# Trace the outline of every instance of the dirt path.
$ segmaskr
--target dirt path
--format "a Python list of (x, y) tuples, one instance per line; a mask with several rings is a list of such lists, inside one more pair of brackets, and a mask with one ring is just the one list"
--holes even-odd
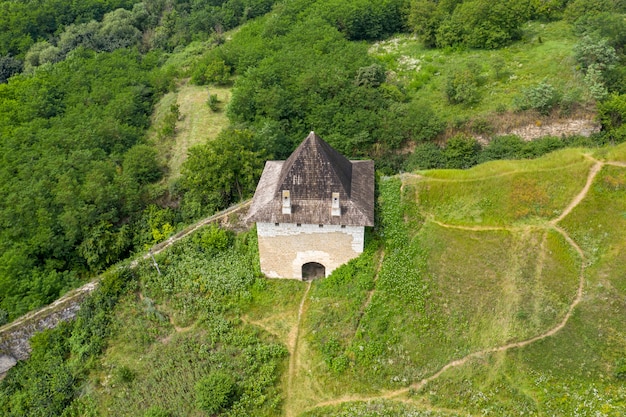
[(294, 380), (297, 373), (300, 360), (298, 349), (298, 344), (302, 319), (305, 312), (305, 304), (313, 281), (309, 281), (300, 303), (296, 324), (289, 334), (288, 339), (287, 346), (290, 353), (289, 364), (289, 369), (287, 379), (287, 388), (285, 404), (285, 408), (287, 416), (290, 417), (292, 408), (289, 406), (291, 397), (294, 390)]
[[(584, 287), (584, 274), (586, 266), (586, 258), (582, 249), (569, 235), (566, 231), (556, 224), (567, 216), (587, 195), (596, 176), (605, 163), (597, 161), (590, 169), (585, 186), (577, 196), (573, 199), (560, 216), (550, 221), (548, 226), (562, 235), (575, 250), (581, 258), (581, 267), (579, 273), (579, 280), (575, 296), (570, 304), (566, 313), (556, 325), (542, 333), (531, 338), (521, 341), (508, 343), (503, 345), (474, 352), (463, 357), (449, 362), (432, 375), (406, 388), (392, 391), (383, 391), (380, 395), (368, 396), (350, 395), (319, 403), (309, 409), (314, 409), (320, 407), (337, 405), (348, 402), (377, 400), (382, 399), (395, 399), (412, 391), (418, 391), (450, 369), (462, 366), (472, 359), (491, 354), (524, 347), (554, 335), (565, 327), (572, 315), (574, 310), (582, 299)], [(544, 261), (540, 255), (538, 260), (537, 270), (543, 269), (543, 265), (538, 265)], [(478, 228), (468, 227), (467, 230), (494, 230), (491, 228)], [(448, 225), (435, 221), (439, 226), (458, 228), (457, 226)], [(495, 230), (502, 230), (501, 227)]]
[(524, 226), (473, 226), (455, 225), (444, 223), (434, 219), (434, 216), (428, 215), (428, 221), (436, 224), (441, 227), (451, 229), (456, 229), (470, 231), (510, 231), (527, 230), (532, 228), (536, 228), (536, 226), (530, 226), (532, 225)]
[(551, 225), (555, 225), (568, 215), (587, 195), (592, 184), (598, 172), (600, 171), (604, 164), (603, 162), (597, 161), (592, 167), (587, 178), (586, 183), (584, 187), (581, 191), (564, 210), (557, 218), (551, 221)]

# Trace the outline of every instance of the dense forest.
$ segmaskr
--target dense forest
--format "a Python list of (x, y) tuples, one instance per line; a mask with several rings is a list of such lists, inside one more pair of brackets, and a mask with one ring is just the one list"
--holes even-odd
[[(90, 275), (164, 237), (180, 224), (207, 214), (250, 195), (266, 158), (284, 158), (311, 129), (348, 156), (374, 158), (380, 171), (388, 174), (407, 169), (448, 167), (465, 168), (490, 159), (534, 157), (564, 146), (595, 145), (626, 139), (623, 122), (626, 112), (625, 3), (615, 0), (496, 1), (365, 0), (273, 1), (269, 0), (189, 1), (92, 1), (79, 3), (40, 0), (31, 2), (3, 1), (0, 5), (0, 125), (2, 151), (0, 220), (0, 320), (6, 321), (49, 302)], [(548, 23), (562, 20), (577, 39), (572, 65), (585, 90), (573, 99), (545, 80), (535, 80), (502, 110), (543, 114), (566, 111), (573, 106), (596, 106), (603, 131), (591, 137), (547, 138), (528, 143), (515, 136), (497, 137), (486, 147), (464, 132), (442, 141), (442, 133), (452, 126), (480, 124), (474, 120), (454, 120), (438, 111), (422, 83), (392, 76), (392, 63), (369, 52), (372, 42), (400, 34), (414, 34), (423, 46), (450, 54), (474, 50), (497, 50), (518, 42), (527, 42), (524, 26), (530, 20)], [(197, 84), (233, 85), (233, 98), (227, 110), (232, 126), (216, 140), (191, 150), (181, 178), (173, 187), (164, 185), (165, 163), (146, 134), (155, 102), (185, 76)], [(488, 78), (498, 73), (497, 62), (490, 68), (470, 63), (446, 75), (442, 99), (453, 112), (470, 110), (486, 96)], [(203, 45), (181, 66), (166, 64), (171, 57), (185, 54), (187, 45)]]

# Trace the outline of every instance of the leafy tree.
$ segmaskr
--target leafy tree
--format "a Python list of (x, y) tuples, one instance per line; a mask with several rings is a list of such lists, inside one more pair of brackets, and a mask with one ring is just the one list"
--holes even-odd
[(385, 69), (382, 65), (378, 64), (373, 64), (368, 66), (359, 68), (357, 71), (357, 74), (355, 78), (355, 82), (357, 86), (375, 87), (379, 87), (385, 80), (386, 76)]
[(406, 168), (408, 171), (443, 168), (446, 164), (446, 160), (442, 150), (440, 147), (433, 143), (425, 143), (417, 146), (406, 162)]
[(147, 184), (159, 180), (162, 176), (163, 172), (161, 166), (157, 160), (158, 152), (155, 148), (147, 145), (139, 144), (129, 149), (124, 155), (123, 168), (123, 172), (139, 184)]
[(419, 36), (421, 41), (428, 47), (435, 47), (437, 30), (444, 19), (445, 19), (446, 15), (441, 9), (437, 7), (437, 3), (432, 0), (413, 0), (410, 4), (410, 11), (408, 19), (408, 22), (412, 30)]
[(521, 39), (521, 25), (529, 18), (529, 11), (526, 2), (518, 0), (505, 0), (494, 2), (487, 0), (470, 0), (462, 3), (456, 7), (450, 17), (442, 22), (438, 29), (436, 39), (437, 46), (443, 47), (448, 46), (463, 46), (473, 48), (494, 49), (504, 46), (514, 40)]
[(263, 150), (257, 150), (253, 140), (253, 133), (248, 130), (229, 129), (220, 134), (218, 138), (205, 144), (194, 147), (189, 150), (189, 156), (182, 167), (182, 186), (185, 192), (183, 201), (185, 214), (189, 217), (195, 217), (227, 206), (231, 203), (251, 195), (254, 191), (265, 161), (265, 154)]
[(0, 56), (0, 84), (7, 82), (8, 79), (15, 74), (21, 72), (23, 66), (23, 62), (9, 55), (6, 56)]
[(619, 4), (619, 0), (573, 0), (567, 4), (564, 14), (565, 19), (573, 23), (579, 19), (588, 16), (599, 14), (603, 12), (610, 12), (620, 10)]
[(106, 14), (99, 29), (96, 42), (99, 50), (110, 51), (135, 45), (139, 41), (141, 34), (139, 30), (134, 26), (135, 20), (132, 12), (124, 9), (119, 9)]
[(600, 39), (594, 38), (586, 34), (574, 48), (575, 58), (585, 72), (589, 67), (594, 67), (596, 70), (603, 71), (609, 68), (618, 62), (618, 57), (614, 48), (609, 44), (607, 39)]

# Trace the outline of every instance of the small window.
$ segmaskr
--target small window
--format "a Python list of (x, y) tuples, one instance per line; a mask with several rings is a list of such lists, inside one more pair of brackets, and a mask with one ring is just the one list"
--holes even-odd
[(320, 224), (318, 225), (320, 229), (321, 228), (323, 227), (323, 224)]
[(279, 223), (274, 223), (275, 226), (279, 226)]
[(301, 227), (301, 223), (297, 223), (297, 227)]
[(341, 228), (346, 228), (346, 225), (341, 225)]

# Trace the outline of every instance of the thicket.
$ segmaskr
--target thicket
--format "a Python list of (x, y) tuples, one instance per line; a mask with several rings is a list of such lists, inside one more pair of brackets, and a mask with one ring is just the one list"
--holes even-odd
[(14, 76), (8, 84), (0, 85), (0, 120), (2, 164), (0, 171), (0, 272), (0, 309), (7, 312), (9, 320), (28, 310), (50, 302), (77, 283), (86, 273), (99, 271), (145, 243), (151, 231), (145, 229), (143, 211), (154, 196), (151, 184), (162, 176), (163, 170), (155, 151), (143, 141), (154, 101), (169, 86), (168, 78), (158, 71), (159, 54), (141, 55), (136, 51), (121, 49), (111, 53), (96, 53), (81, 48), (64, 62), (41, 69), (31, 76)]

